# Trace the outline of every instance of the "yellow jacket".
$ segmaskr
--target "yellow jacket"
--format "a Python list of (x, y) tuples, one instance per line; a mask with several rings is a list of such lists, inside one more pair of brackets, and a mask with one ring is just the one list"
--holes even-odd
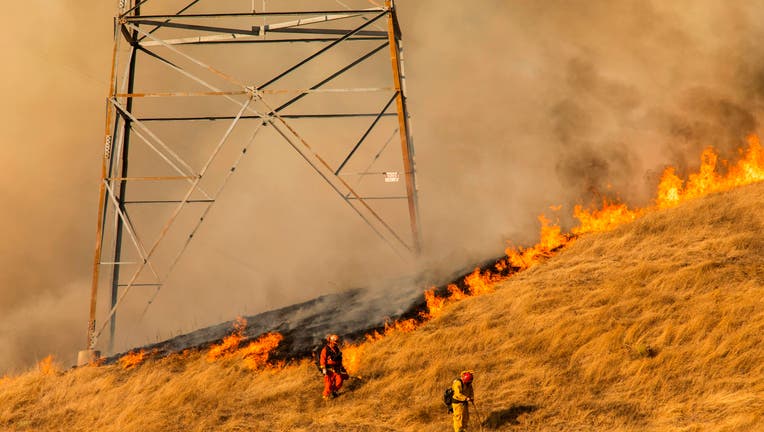
[(471, 383), (464, 384), (460, 379), (453, 380), (452, 386), (453, 392), (454, 390), (453, 399), (454, 403), (466, 403), (467, 398), (474, 399), (474, 394), (473, 389)]

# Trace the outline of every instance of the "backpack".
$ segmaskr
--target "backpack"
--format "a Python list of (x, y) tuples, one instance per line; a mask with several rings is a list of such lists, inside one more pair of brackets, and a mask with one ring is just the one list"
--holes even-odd
[(454, 412), (452, 407), (454, 390), (450, 387), (446, 388), (443, 394), (443, 402), (446, 406), (448, 410), (449, 414), (450, 413)]

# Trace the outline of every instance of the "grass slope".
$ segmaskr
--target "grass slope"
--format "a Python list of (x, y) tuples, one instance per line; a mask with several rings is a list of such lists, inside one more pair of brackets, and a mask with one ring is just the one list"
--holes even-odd
[(358, 371), (364, 378), (350, 380), (342, 397), (328, 403), (321, 401), (321, 378), (308, 361), (279, 370), (252, 372), (234, 359), (209, 364), (201, 353), (152, 361), (127, 371), (116, 366), (88, 367), (51, 375), (32, 372), (0, 381), (0, 430), (132, 431), (450, 431), (450, 419), (440, 401), (442, 390), (462, 368), (474, 369), (478, 409), (487, 430), (535, 431), (580, 430), (641, 431), (764, 431), (764, 184), (758, 184), (686, 203), (678, 208), (657, 212), (608, 233), (583, 237), (547, 262), (511, 278), (492, 293), (451, 304), (442, 315), (411, 333), (398, 333), (366, 346)]

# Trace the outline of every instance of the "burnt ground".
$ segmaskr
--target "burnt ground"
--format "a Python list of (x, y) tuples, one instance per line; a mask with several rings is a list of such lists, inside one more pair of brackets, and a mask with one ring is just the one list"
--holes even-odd
[[(420, 276), (392, 281), (380, 286), (352, 289), (344, 292), (324, 295), (308, 301), (250, 316), (244, 316), (246, 324), (240, 344), (243, 345), (268, 332), (280, 332), (284, 338), (275, 351), (271, 353), (271, 359), (275, 361), (310, 357), (314, 350), (321, 345), (326, 335), (332, 332), (340, 335), (343, 340), (352, 342), (360, 340), (367, 334), (384, 329), (385, 323), (410, 318), (421, 319), (421, 313), (426, 311), (424, 291), (436, 285), (436, 292), (442, 296), (448, 292), (447, 287), (451, 282), (468, 292), (463, 280), (475, 267), (457, 272), (445, 282), (438, 284), (428, 283), (429, 278)], [(151, 357), (162, 357), (185, 350), (206, 350), (233, 332), (235, 319), (135, 349), (149, 352)], [(484, 270), (488, 269), (499, 274), (495, 266), (501, 260), (491, 259), (477, 266)], [(127, 353), (118, 353), (102, 360), (107, 364), (113, 363)], [(517, 269), (511, 267), (502, 269), (501, 274), (513, 274)]]

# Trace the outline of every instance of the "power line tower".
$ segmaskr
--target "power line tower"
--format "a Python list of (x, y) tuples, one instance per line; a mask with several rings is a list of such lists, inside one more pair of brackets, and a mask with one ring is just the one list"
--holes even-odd
[[(194, 0), (120, 0), (114, 22), (113, 57), (106, 120), (86, 351), (80, 351), (79, 364), (93, 359), (99, 338), (108, 325), (113, 345), (117, 310), (132, 288), (144, 287), (158, 294), (244, 157), (256, 142), (290, 146), (336, 194), (338, 198), (402, 258), (413, 259), (421, 248), (413, 149), (406, 98), (402, 43), (393, 0), (232, 0), (227, 2)], [(111, 299), (106, 316), (97, 322), (97, 300), (100, 292)]]

